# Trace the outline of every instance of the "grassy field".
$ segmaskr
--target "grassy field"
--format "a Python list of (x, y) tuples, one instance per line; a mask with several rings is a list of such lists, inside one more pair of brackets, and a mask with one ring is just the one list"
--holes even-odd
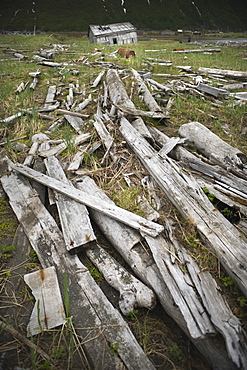
[[(49, 85), (56, 85), (60, 93), (56, 98), (63, 103), (67, 99), (70, 84), (78, 85), (77, 97), (82, 99), (91, 94), (93, 99), (84, 112), (90, 116), (85, 120), (87, 129), (92, 131), (93, 136), (92, 143), (98, 141), (91, 122), (96, 111), (99, 93), (103, 91), (103, 84), (94, 89), (90, 86), (102, 69), (100, 62), (112, 63), (120, 70), (130, 71), (130, 68), (152, 73), (156, 81), (164, 84), (175, 79), (178, 74), (183, 75), (182, 82), (194, 84), (193, 76), (188, 73), (180, 73), (180, 66), (192, 66), (194, 73), (201, 67), (228, 69), (243, 71), (247, 71), (247, 50), (240, 46), (222, 46), (220, 52), (204, 53), (173, 53), (174, 49), (197, 49), (202, 46), (173, 41), (152, 39), (128, 46), (135, 51), (136, 57), (129, 60), (124, 59), (114, 53), (118, 47), (90, 44), (86, 38), (76, 38), (60, 35), (44, 35), (34, 36), (0, 36), (0, 121), (19, 112), (25, 112), (21, 116), (8, 123), (1, 121), (0, 126), (1, 156), (7, 154), (13, 161), (23, 162), (31, 145), (32, 136), (36, 133), (45, 132), (53, 122), (61, 116), (55, 111), (50, 113), (50, 119), (37, 113), (37, 109), (43, 106)], [(229, 98), (216, 105), (214, 99), (179, 91), (181, 79), (177, 79), (174, 101), (170, 111), (170, 118), (162, 123), (148, 118), (146, 122), (152, 124), (170, 137), (177, 136), (179, 127), (191, 121), (199, 121), (231, 145), (238, 148), (247, 155), (247, 146), (245, 129), (247, 125), (246, 105), (231, 105), (233, 99)], [(147, 354), (153, 361), (158, 369), (210, 369), (196, 349), (188, 340), (177, 325), (158, 306), (151, 312), (141, 309), (134, 312), (128, 320), (133, 331)], [(67, 319), (66, 326), (36, 335), (32, 340), (50, 355), (52, 360), (45, 360), (32, 349), (11, 337), (6, 337), (1, 344), (0, 351), (11, 358), (11, 365), (35, 369), (89, 369), (85, 359), (79, 349), (75, 350), (75, 333), (72, 321)], [(1, 315), (7, 318), (6, 311), (10, 306), (13, 311), (11, 324), (25, 336), (25, 330), (19, 313), (22, 306), (29, 312), (32, 304), (32, 296), (30, 291), (24, 287), (16, 291), (13, 286), (13, 295), (6, 298), (6, 288), (17, 267), (17, 260), (18, 251), (11, 245), (17, 225), (6, 198), (1, 191), (0, 208), (0, 264), (1, 268), (0, 277), (1, 293), (3, 297), (0, 303)], [(189, 223), (177, 217), (180, 223), (180, 240), (187, 246), (202, 269), (208, 269), (215, 278), (234, 313), (246, 330), (247, 318), (246, 301), (227, 274), (220, 268), (216, 258), (203, 244)], [(131, 193), (124, 180), (122, 174), (115, 173), (110, 163), (106, 168), (101, 163), (103, 153), (99, 150), (92, 155), (85, 157), (81, 167), (88, 171), (102, 189), (120, 206), (137, 213), (141, 211), (135, 205), (135, 197), (140, 192), (138, 187)], [(41, 49), (49, 49), (55, 44), (63, 45), (63, 49), (55, 56), (55, 62), (68, 64), (59, 69), (35, 64), (33, 57)], [(68, 164), (76, 150), (72, 139), (74, 131), (65, 124), (49, 135), (53, 139), (63, 139), (70, 144), (60, 158)], [(30, 84), (32, 77), (28, 74), (36, 71), (39, 67), (41, 71), (37, 87), (33, 90), (28, 87), (21, 94), (16, 94), (16, 89), (22, 82)], [(31, 250), (24, 263), (25, 274), (40, 267), (36, 255)], [(172, 65), (166, 66), (144, 61), (146, 57), (169, 61)], [(88, 261), (88, 267), (99, 284), (103, 284), (101, 275)], [(215, 87), (220, 87), (229, 81), (216, 79), (208, 81)], [(138, 108), (144, 108), (136, 91), (133, 95), (133, 101)], [(132, 88), (131, 79), (127, 78), (123, 81), (129, 94)], [(16, 51), (26, 57), (21, 60), (13, 56)], [(107, 241), (100, 235), (100, 241), (108, 247)], [(219, 48), (212, 44), (202, 48)], [(17, 148), (16, 140), (25, 146)], [(175, 210), (171, 208), (168, 212), (175, 214)], [(83, 58), (87, 58), (87, 63), (82, 62)], [(157, 99), (162, 98), (156, 94)]]

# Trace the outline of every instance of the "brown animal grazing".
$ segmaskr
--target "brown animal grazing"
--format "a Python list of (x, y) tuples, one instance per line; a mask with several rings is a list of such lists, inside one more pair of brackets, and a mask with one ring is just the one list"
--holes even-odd
[(132, 50), (130, 50), (121, 48), (119, 49), (118, 50), (118, 55), (119, 53), (122, 57), (126, 57), (128, 59), (131, 57), (135, 57), (135, 52)]

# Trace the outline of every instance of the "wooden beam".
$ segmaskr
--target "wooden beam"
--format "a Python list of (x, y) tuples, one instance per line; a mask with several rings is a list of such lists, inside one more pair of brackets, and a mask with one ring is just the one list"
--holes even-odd
[(154, 237), (164, 230), (163, 226), (148, 220), (133, 213), (119, 207), (111, 205), (103, 201), (99, 203), (98, 197), (88, 196), (86, 192), (82, 192), (76, 189), (71, 186), (61, 182), (46, 175), (40, 173), (21, 164), (14, 164), (13, 162), (9, 162), (11, 168), (15, 170), (23, 175), (28, 177), (49, 187), (61, 193), (66, 195), (75, 200), (86, 205), (87, 206), (98, 210), (103, 213), (128, 225), (144, 233)]

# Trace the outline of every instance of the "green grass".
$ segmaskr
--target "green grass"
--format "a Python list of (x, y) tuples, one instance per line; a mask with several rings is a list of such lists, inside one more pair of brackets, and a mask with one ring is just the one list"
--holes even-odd
[[(137, 56), (129, 61), (118, 56), (115, 60), (109, 55), (119, 47), (90, 44), (86, 38), (73, 38), (65, 36), (58, 37), (45, 35), (36, 36), (10, 36), (0, 39), (0, 54), (5, 55), (2, 50), (8, 48), (18, 49), (29, 58), (24, 61), (9, 60), (0, 64), (0, 120), (27, 108), (35, 108), (30, 115), (25, 115), (8, 124), (0, 124), (1, 141), (8, 139), (5, 149), (12, 159), (13, 144), (8, 140), (21, 136), (25, 135), (25, 143), (30, 147), (32, 134), (43, 132), (49, 127), (50, 122), (38, 116), (35, 109), (43, 105), (49, 84), (54, 84), (61, 88), (62, 95), (57, 98), (64, 101), (68, 92), (67, 88), (70, 83), (78, 83), (81, 91), (85, 90), (87, 95), (90, 88), (90, 83), (95, 79), (102, 68), (92, 64), (100, 55), (93, 55), (96, 49), (101, 51), (105, 61), (110, 61), (117, 64), (131, 76), (131, 68), (148, 71), (147, 64), (143, 63), (143, 58), (150, 56), (160, 59), (172, 61), (172, 66), (164, 66), (154, 65), (152, 72), (175, 75), (179, 74), (179, 69), (174, 66), (191, 65), (196, 73), (199, 67), (213, 67), (237, 70), (246, 70), (246, 52), (243, 48), (229, 47), (221, 47), (221, 53), (204, 54), (200, 53), (180, 54), (173, 53), (173, 49), (182, 47), (178, 41), (161, 40), (141, 41), (136, 45), (127, 45), (135, 51)], [(170, 112), (170, 116), (165, 125), (155, 124), (169, 136), (177, 136), (177, 131), (181, 125), (190, 121), (199, 121), (229, 143), (239, 148), (247, 154), (246, 138), (241, 135), (242, 128), (247, 126), (246, 115), (246, 107), (230, 107), (231, 99), (225, 100), (221, 107), (214, 107), (210, 99), (203, 98), (198, 95), (192, 95), (186, 92), (180, 92), (176, 96)], [(137, 195), (143, 192), (138, 186), (128, 188), (122, 178), (122, 172), (110, 166), (103, 168), (100, 162), (102, 154), (95, 153), (91, 156), (85, 156), (83, 166), (90, 169), (112, 198), (119, 206), (144, 216), (138, 206)], [(63, 327), (47, 333), (42, 333), (35, 339), (38, 343), (42, 343), (60, 368), (69, 368), (73, 362), (74, 351), (77, 346), (75, 331), (72, 319), (69, 315), (70, 303), (65, 292), (65, 304), (67, 320)], [(60, 53), (54, 61), (65, 62), (75, 61), (73, 68), (79, 69), (79, 76), (74, 76), (68, 71), (60, 71), (55, 68), (38, 66), (32, 62), (32, 57), (39, 48), (46, 48), (48, 43), (62, 43), (67, 44), (69, 53)], [(187, 230), (189, 225), (182, 225), (187, 231), (181, 239), (202, 269), (207, 268), (217, 276), (218, 270), (218, 262), (215, 256), (202, 244), (194, 230)], [(131, 322), (135, 329), (137, 339), (147, 353), (151, 353), (155, 357), (153, 339), (156, 333), (152, 331), (153, 323), (150, 313), (145, 315), (134, 311)], [(184, 352), (174, 337), (167, 345), (160, 348), (161, 357), (163, 353), (174, 362), (185, 363)], [(13, 236), (17, 225), (8, 215), (4, 200), (0, 200), (0, 215), (3, 220), (0, 224), (0, 236)], [(75, 149), (73, 141), (74, 130), (64, 124), (50, 135), (52, 139), (64, 139), (68, 145), (66, 156), (74, 153)], [(27, 73), (35, 71), (41, 67), (40, 80), (34, 92), (28, 89), (19, 95), (15, 95), (15, 90), (22, 81), (32, 81)], [(233, 296), (231, 306), (240, 309), (246, 305), (245, 299), (234, 291), (228, 276), (223, 276), (222, 283), (223, 288), (228, 288)], [(33, 368), (44, 369), (53, 369), (52, 365), (37, 357), (34, 353), (30, 353), (30, 362)], [(101, 86), (92, 93), (93, 99), (86, 111), (91, 118), (96, 111), (98, 96), (102, 91)], [(13, 252), (11, 247), (6, 248), (3, 244), (1, 251), (1, 258), (7, 261)], [(95, 268), (88, 267), (95, 281), (101, 282), (102, 276)], [(37, 257), (32, 252), (30, 256), (30, 263), (26, 268), (37, 268)], [(173, 80), (172, 76), (168, 78), (160, 77), (152, 77), (162, 84), (169, 84)], [(89, 65), (85, 65), (77, 62), (79, 58), (87, 53)], [(133, 99), (138, 107), (144, 108), (143, 103), (139, 101), (136, 88)], [(131, 78), (126, 78), (124, 82), (128, 93), (131, 88)], [(224, 123), (228, 124), (231, 133), (231, 137), (226, 134), (222, 128)], [(132, 164), (131, 159), (127, 158), (129, 167), (124, 168), (124, 173), (129, 173)], [(23, 153), (14, 153), (16, 162), (22, 160)], [(118, 343), (113, 343), (111, 351), (117, 355)], [(12, 270), (5, 269), (5, 279), (12, 274)], [(192, 77), (184, 77), (183, 80), (189, 83), (193, 83)], [(122, 138), (117, 137), (116, 141), (120, 151)], [(65, 275), (64, 287), (66, 293), (68, 290), (68, 282)], [(52, 116), (55, 120), (61, 116), (53, 111)], [(148, 49), (158, 49), (158, 52), (144, 52)], [(181, 44), (186, 48), (195, 48), (193, 45)], [(247, 318), (241, 310), (238, 317)], [(87, 122), (87, 128), (93, 129), (92, 123)], [(46, 338), (51, 347), (45, 345)], [(214, 85), (218, 87), (218, 82), (214, 80)], [(138, 165), (135, 170), (138, 178)], [(167, 335), (163, 339), (164, 344), (167, 340)]]

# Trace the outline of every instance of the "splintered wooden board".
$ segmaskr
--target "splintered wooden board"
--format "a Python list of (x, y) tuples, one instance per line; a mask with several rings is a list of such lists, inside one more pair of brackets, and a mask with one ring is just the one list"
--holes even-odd
[(24, 275), (24, 280), (31, 289), (36, 301), (34, 308), (31, 315), (29, 323), (27, 327), (27, 335), (30, 336), (36, 335), (44, 330), (48, 330), (63, 324), (65, 320), (65, 313), (62, 299), (60, 291), (57, 277), (55, 268), (56, 267), (53, 266), (43, 269)]

